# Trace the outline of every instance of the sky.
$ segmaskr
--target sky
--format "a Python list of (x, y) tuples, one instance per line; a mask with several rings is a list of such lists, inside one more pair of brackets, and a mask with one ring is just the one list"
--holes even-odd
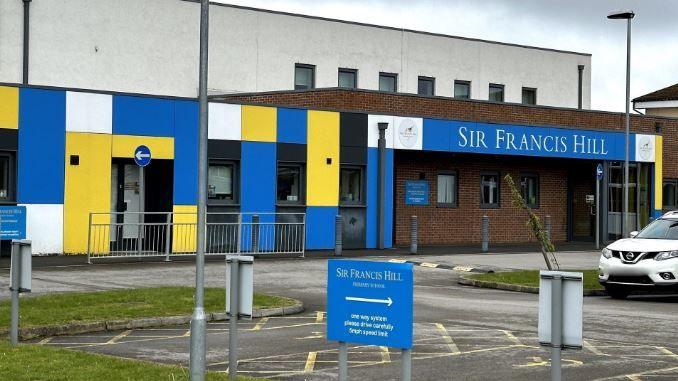
[(626, 20), (609, 20), (605, 17), (613, 11), (632, 9), (637, 14), (632, 23), (631, 74), (631, 99), (678, 82), (678, 0), (416, 0), (215, 0), (219, 2), (353, 21), (482, 39), (588, 53), (592, 53), (592, 110), (625, 111)]

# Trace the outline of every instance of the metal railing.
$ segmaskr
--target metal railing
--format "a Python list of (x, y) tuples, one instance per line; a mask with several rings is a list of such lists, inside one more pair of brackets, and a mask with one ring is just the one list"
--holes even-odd
[[(172, 256), (194, 255), (196, 251), (196, 223), (197, 217), (195, 213), (164, 213), (117, 212), (113, 213), (90, 213), (89, 220), (87, 251), (88, 264), (94, 259), (129, 257), (163, 257), (169, 261)], [(304, 257), (306, 230), (304, 213), (208, 213), (206, 225), (206, 255), (243, 254), (297, 254)]]

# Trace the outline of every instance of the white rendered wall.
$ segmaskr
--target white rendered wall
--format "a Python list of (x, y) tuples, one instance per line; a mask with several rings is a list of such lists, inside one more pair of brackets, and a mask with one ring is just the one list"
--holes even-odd
[(32, 250), (33, 254), (58, 254), (63, 253), (63, 204), (20, 204), (26, 206), (26, 218), (27, 239), (32, 241)]
[[(521, 87), (537, 87), (537, 103), (541, 105), (577, 107), (577, 65), (584, 64), (583, 108), (590, 108), (591, 56), (513, 46), (347, 23), (226, 6), (212, 5), (210, 21), (210, 62), (209, 85), (211, 93), (249, 92), (293, 89), (295, 63), (316, 64), (316, 87), (337, 87), (337, 68), (342, 67), (358, 69), (358, 87), (378, 90), (378, 72), (399, 73), (398, 86), (401, 92), (416, 93), (418, 75), (436, 77), (436, 95), (452, 96), (454, 79), (472, 81), (472, 99), (487, 99), (489, 83), (505, 84), (506, 102), (521, 102)], [(197, 95), (199, 3), (179, 0), (51, 0), (31, 2), (30, 84), (192, 97)], [(0, 4), (0, 82), (19, 82), (21, 78), (21, 1), (2, 0)]]

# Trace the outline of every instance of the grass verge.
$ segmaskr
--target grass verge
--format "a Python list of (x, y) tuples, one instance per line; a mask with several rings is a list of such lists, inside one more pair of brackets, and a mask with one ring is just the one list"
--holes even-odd
[[(490, 273), (484, 274), (477, 274), (467, 275), (466, 277), (470, 279), (508, 284), (520, 285), (532, 287), (539, 287), (539, 270), (523, 270), (519, 271)], [(601, 290), (605, 289), (598, 283), (598, 270), (568, 270), (566, 271), (582, 272), (584, 276), (583, 284), (584, 290)]]
[[(22, 344), (16, 347), (11, 347), (7, 341), (0, 340), (0, 380), (25, 381), (43, 380), (58, 381), (118, 380), (122, 381), (141, 380), (177, 381), (182, 380), (188, 380), (188, 369), (178, 366), (165, 365), (135, 360), (124, 359), (77, 351), (27, 344)], [(227, 380), (227, 375), (223, 373), (207, 372), (206, 381)], [(262, 380), (247, 377), (238, 377), (239, 381), (249, 381)]]
[[(186, 315), (191, 315), (194, 306), (193, 295), (194, 289), (190, 287), (158, 287), (79, 293), (63, 293), (21, 298), (21, 327), (35, 326), (56, 325), (78, 322), (86, 322)], [(219, 312), (225, 309), (225, 290), (218, 288), (206, 288), (205, 293), (205, 309), (209, 312)], [(259, 294), (254, 294), (254, 308), (269, 308), (291, 306), (296, 302), (288, 298)], [(10, 300), (0, 301), (0, 327), (9, 327)]]

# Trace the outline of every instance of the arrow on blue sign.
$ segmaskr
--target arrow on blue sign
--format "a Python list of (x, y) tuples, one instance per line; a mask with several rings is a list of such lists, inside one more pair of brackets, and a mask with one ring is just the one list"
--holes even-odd
[(150, 149), (146, 146), (144, 145), (139, 145), (135, 150), (134, 155), (134, 159), (136, 164), (141, 167), (145, 167), (146, 166), (150, 163), (151, 159), (151, 153)]
[(368, 298), (352, 297), (347, 296), (345, 299), (348, 301), (366, 302), (369, 303), (379, 303), (388, 305), (389, 307), (391, 306), (393, 302), (391, 298), (389, 297), (386, 299), (372, 299)]

